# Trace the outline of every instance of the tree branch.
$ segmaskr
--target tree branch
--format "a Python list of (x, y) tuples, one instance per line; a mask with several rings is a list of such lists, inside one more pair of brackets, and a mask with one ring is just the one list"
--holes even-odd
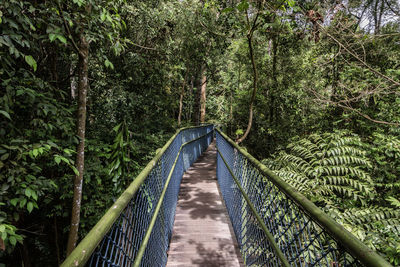
[(59, 10), (59, 13), (62, 20), (63, 20), (64, 26), (68, 34), (68, 36), (71, 41), (73, 46), (77, 52), (80, 56), (84, 57), (84, 55), (80, 50), (72, 35), (68, 24), (63, 14), (63, 11), (61, 5), (59, 1), (57, 1)]
[[(396, 81), (390, 77), (380, 72), (372, 67), (363, 60), (357, 55), (344, 45), (339, 40), (329, 33), (321, 23), (317, 21), (317, 23), (322, 31), (329, 37), (334, 41), (352, 56), (364, 66), (372, 72), (380, 77), (385, 79), (398, 86), (400, 86), (400, 82)], [(303, 7), (299, 6), (301, 7), (302, 14), (306, 16), (306, 13)]]
[(342, 104), (338, 102), (333, 101), (325, 98), (320, 94), (315, 91), (315, 90), (308, 88), (307, 90), (314, 94), (314, 97), (315, 95), (317, 101), (328, 104), (334, 106), (341, 107), (341, 108), (349, 110), (356, 113), (361, 116), (368, 120), (369, 120), (375, 123), (394, 126), (399, 126), (400, 124), (400, 123), (391, 122), (383, 121), (371, 118), (369, 115), (363, 113), (356, 109), (355, 109), (349, 105), (349, 103)]

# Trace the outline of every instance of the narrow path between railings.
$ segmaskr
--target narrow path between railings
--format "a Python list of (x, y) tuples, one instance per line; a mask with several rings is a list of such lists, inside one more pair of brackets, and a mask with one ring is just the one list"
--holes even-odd
[(216, 154), (215, 145), (213, 142), (209, 147), (187, 171), (184, 175), (182, 180), (176, 212), (173, 232), (171, 240), (167, 265), (168, 267), (187, 266), (207, 266), (211, 267), (215, 266), (244, 266), (225, 205), (220, 194), (216, 177)]

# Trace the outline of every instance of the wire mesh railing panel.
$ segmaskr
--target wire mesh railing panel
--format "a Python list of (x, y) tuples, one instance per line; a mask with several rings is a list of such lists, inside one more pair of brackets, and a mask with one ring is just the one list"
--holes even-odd
[[(214, 127), (213, 125), (209, 125), (204, 127), (198, 128), (187, 129), (186, 131), (182, 133), (182, 143), (185, 143), (189, 141), (204, 135), (208, 135), (206, 137), (195, 144), (189, 144), (184, 147), (183, 162), (184, 160), (184, 169), (187, 170), (199, 156), (204, 150), (204, 144), (206, 143), (210, 144), (214, 136), (212, 135)], [(197, 132), (196, 129), (200, 129)]]
[[(151, 231), (140, 264), (142, 266), (165, 266), (167, 259), (167, 251), (172, 232), (173, 223), (181, 179), (184, 172), (208, 146), (212, 142), (213, 129), (213, 125), (208, 126), (184, 129), (174, 139), (156, 163), (127, 206), (112, 226), (110, 231), (106, 234), (98, 246), (93, 253), (88, 263), (89, 266), (132, 266), (141, 247), (147, 231)], [(163, 193), (163, 189), (165, 191), (158, 214), (154, 215), (156, 207)], [(153, 216), (156, 218), (153, 228), (148, 230)], [(171, 175), (168, 185), (166, 185), (168, 177)]]
[[(352, 256), (326, 231), (321, 227), (294, 201), (264, 175), (259, 168), (229, 142), (217, 131), (216, 136), (216, 144), (219, 151), (217, 159), (217, 177), (242, 255), (244, 261), (247, 266), (283, 266), (282, 261), (278, 256), (260, 222), (256, 217), (255, 213), (257, 213), (290, 266), (329, 266), (333, 267), (356, 266), (362, 266), (360, 262)], [(252, 208), (244, 197), (244, 193), (251, 204)], [(238, 184), (233, 180), (237, 179)], [(235, 177), (232, 176), (231, 171)], [(243, 191), (240, 190), (239, 185)]]
[(160, 212), (159, 212), (148, 243), (143, 257), (141, 261), (141, 266), (165, 266), (167, 260), (167, 256), (166, 252), (168, 248), (170, 238), (171, 238), (174, 216), (181, 179), (184, 171), (183, 167), (182, 154), (180, 154), (173, 172), (172, 177), (167, 189), (161, 208)]
[[(170, 239), (171, 238), (175, 212), (176, 208), (181, 180), (184, 173), (193, 163), (207, 148), (211, 142), (213, 133), (212, 130), (209, 132), (203, 131), (203, 134), (199, 136), (193, 136), (195, 139), (204, 136), (197, 140), (186, 144), (182, 149), (182, 153), (180, 154), (173, 172), (172, 176), (177, 178), (172, 179), (168, 186), (161, 209), (158, 215), (157, 220), (150, 237), (145, 253), (141, 262), (141, 266), (165, 266), (167, 260), (167, 256), (166, 252), (168, 248)], [(189, 166), (185, 166), (183, 159), (185, 155), (192, 155)], [(197, 155), (194, 158), (193, 155)]]

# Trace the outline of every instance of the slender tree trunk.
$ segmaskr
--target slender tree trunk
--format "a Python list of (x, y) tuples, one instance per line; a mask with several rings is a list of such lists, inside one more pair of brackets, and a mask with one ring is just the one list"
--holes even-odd
[(274, 121), (274, 116), (276, 121), (275, 106), (275, 95), (278, 87), (277, 72), (277, 58), (278, 44), (277, 37), (275, 36), (273, 37), (272, 46), (272, 83), (270, 95), (270, 110), (269, 119), (270, 125), (272, 125)]
[(71, 223), (67, 247), (67, 255), (69, 255), (75, 247), (78, 237), (78, 232), (80, 220), (80, 211), (81, 207), (82, 191), (84, 168), (85, 131), (86, 129), (86, 105), (88, 89), (88, 67), (89, 45), (84, 35), (81, 33), (79, 44), (79, 55), (78, 68), (79, 72), (78, 81), (78, 101), (77, 124), (77, 135), (79, 139), (75, 164), (79, 174), (75, 176), (73, 192), (74, 191), (72, 207)]
[(188, 72), (187, 70), (186, 72), (183, 83), (180, 96), (179, 108), (178, 121), (178, 127), (182, 126), (181, 125), (181, 121), (183, 105), (183, 100), (185, 88), (187, 80)]
[(201, 74), (200, 76), (198, 72), (195, 79), (195, 83), (196, 91), (193, 95), (194, 96), (193, 109), (193, 122), (195, 125), (199, 125), (200, 119), (200, 103), (201, 91), (202, 79)]
[(71, 62), (70, 71), (70, 76), (71, 74), (70, 82), (70, 86), (71, 98), (74, 99), (75, 99), (76, 95), (76, 91), (77, 87), (75, 75), (72, 74), (74, 74), (74, 70), (73, 65)]
[(193, 101), (193, 86), (194, 88), (193, 81), (193, 76), (191, 76), (189, 82), (189, 88), (187, 97), (188, 103), (187, 113), (186, 120), (189, 121), (190, 121), (192, 117)]
[[(235, 89), (231, 88), (230, 93), (230, 97), (229, 114), (229, 135), (232, 135), (233, 131), (233, 92), (234, 94), (233, 90)], [(241, 75), (241, 62), (239, 58), (238, 64), (239, 62), (238, 72), (237, 89), (239, 91), (240, 91)]]
[(232, 128), (233, 112), (233, 96), (232, 87), (230, 91), (230, 95), (229, 112), (229, 135), (232, 135), (232, 130), (233, 126)]
[(54, 240), (56, 253), (58, 265), (59, 267), (61, 264), (61, 259), (59, 246), (58, 241), (59, 243), (58, 233), (57, 218), (58, 217), (54, 216)]
[(380, 11), (379, 10), (377, 25), (375, 27), (375, 34), (379, 34), (380, 32), (382, 21), (382, 16), (384, 12), (384, 9), (385, 1), (379, 1), (381, 2)]
[(374, 34), (378, 34), (379, 32), (379, 16), (378, 12), (379, 13), (378, 9), (379, 9), (378, 7), (380, 0), (375, 0), (374, 6), (373, 9), (372, 13), (373, 11), (374, 25)]
[(53, 47), (49, 48), (51, 49), (50, 55), (51, 59), (51, 77), (54, 84), (58, 87), (58, 79), (57, 62), (57, 56), (58, 54), (57, 47)]
[[(340, 70), (342, 66), (340, 65), (340, 61), (336, 58), (334, 57), (332, 61), (332, 72), (333, 70), (332, 77), (332, 83), (331, 81), (332, 90), (330, 98), (331, 101), (335, 103), (339, 101), (340, 100), (338, 88), (338, 86), (340, 79)], [(333, 106), (331, 110), (331, 116), (336, 117), (340, 117), (342, 114), (344, 110), (341, 108), (337, 106)], [(335, 51), (334, 52), (338, 54), (340, 50), (340, 46), (334, 47)]]
[(249, 109), (249, 118), (247, 128), (243, 136), (236, 140), (237, 144), (241, 143), (248, 135), (251, 129), (253, 120), (253, 107), (257, 91), (258, 75), (255, 59), (253, 45), (252, 41), (253, 33), (254, 32), (252, 32), (247, 35), (249, 50), (249, 55), (251, 60), (253, 72), (253, 89), (250, 102)]
[(30, 267), (32, 266), (30, 257), (29, 248), (29, 247), (26, 241), (23, 241), (22, 249), (22, 253), (23, 265), (25, 267)]
[(201, 82), (200, 101), (200, 121), (201, 123), (205, 123), (206, 107), (206, 92), (207, 78), (205, 74), (205, 66), (203, 66), (201, 72)]

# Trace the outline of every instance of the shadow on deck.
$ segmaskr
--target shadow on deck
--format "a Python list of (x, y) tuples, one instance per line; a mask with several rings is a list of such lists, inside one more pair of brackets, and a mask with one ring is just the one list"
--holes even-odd
[(187, 171), (184, 175), (182, 180), (176, 212), (173, 232), (170, 246), (167, 266), (171, 267), (182, 266), (244, 266), (228, 215), (220, 193), (218, 187), (216, 176), (216, 154), (215, 145), (213, 142), (209, 147)]

